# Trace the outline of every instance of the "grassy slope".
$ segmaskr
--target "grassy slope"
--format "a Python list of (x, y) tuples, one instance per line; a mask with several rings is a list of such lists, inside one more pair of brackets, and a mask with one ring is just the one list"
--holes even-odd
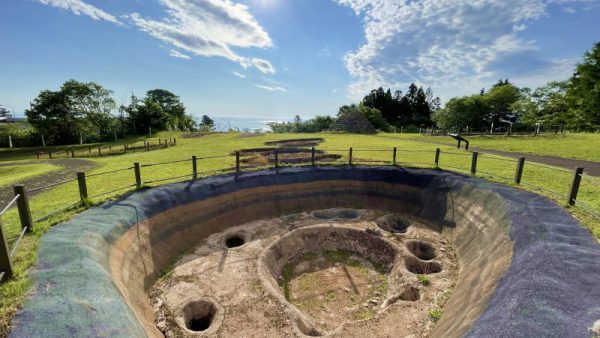
[[(392, 147), (398, 147), (398, 163), (410, 163), (414, 166), (433, 168), (434, 150), (439, 147), (442, 151), (440, 166), (451, 170), (468, 173), (471, 161), (470, 154), (463, 151), (457, 151), (453, 145), (443, 146), (411, 140), (416, 135), (382, 134), (375, 136), (335, 134), (268, 134), (255, 137), (240, 137), (236, 134), (216, 134), (199, 138), (187, 139), (178, 138), (178, 146), (149, 152), (140, 152), (108, 157), (92, 158), (101, 166), (87, 175), (131, 167), (134, 161), (146, 164), (186, 159), (194, 155), (200, 158), (205, 157), (226, 155), (237, 149), (256, 147), (264, 147), (264, 142), (281, 139), (312, 137), (322, 137), (327, 140), (316, 148), (341, 151), (330, 151), (344, 156), (338, 163), (348, 163), (348, 147), (354, 147), (353, 159), (355, 163), (365, 160), (379, 160), (392, 161)], [(16, 309), (22, 302), (30, 282), (25, 276), (25, 272), (36, 260), (36, 251), (41, 236), (49, 227), (70, 217), (82, 209), (72, 209), (46, 221), (36, 223), (35, 235), (26, 236), (18, 250), (15, 259), (16, 278), (0, 287), (0, 336), (7, 331), (10, 318)], [(88, 189), (92, 202), (96, 203), (132, 190), (134, 182), (133, 170), (128, 169), (123, 171), (107, 175), (88, 177)], [(540, 186), (546, 189), (558, 192), (558, 196), (548, 195), (564, 205), (569, 184), (572, 178), (570, 173), (527, 164), (524, 174), (523, 182)], [(76, 181), (52, 189), (31, 199), (31, 208), (34, 219), (60, 209), (79, 200)], [(516, 162), (507, 158), (483, 155), (479, 160), (478, 170), (480, 175), (495, 181), (510, 183), (514, 173)], [(146, 182), (177, 176), (191, 174), (191, 161), (179, 163), (142, 168), (142, 177), (146, 185), (153, 186), (187, 179), (182, 178), (151, 183)], [(234, 166), (234, 157), (199, 160), (198, 171), (210, 171)], [(600, 185), (584, 185), (580, 197), (600, 211)], [(17, 236), (19, 229), (17, 212), (13, 210), (4, 216), (5, 230), (10, 243)], [(582, 213), (577, 207), (572, 212), (591, 229), (596, 237), (600, 238), (600, 223)], [(387, 151), (362, 152), (369, 149), (388, 149)], [(160, 137), (172, 137), (178, 134), (162, 133)], [(123, 186), (127, 188), (114, 192), (110, 192)], [(494, 173), (494, 178), (484, 173)], [(531, 189), (526, 184), (520, 188)]]
[(46, 163), (41, 163), (39, 164), (33, 164), (13, 166), (0, 166), (0, 187), (12, 185), (12, 184), (37, 176), (61, 169), (58, 166)]
[[(473, 136), (467, 137), (471, 143), (470, 146), (488, 149), (535, 154), (594, 161), (600, 162), (600, 134), (584, 133), (577, 134), (551, 135), (531, 136)], [(414, 139), (455, 145), (456, 141), (448, 137), (439, 136), (433, 137), (417, 135), (413, 135)]]

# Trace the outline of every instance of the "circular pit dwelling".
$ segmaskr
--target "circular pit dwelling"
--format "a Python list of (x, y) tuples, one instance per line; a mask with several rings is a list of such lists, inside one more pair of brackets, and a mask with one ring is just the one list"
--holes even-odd
[(29, 273), (35, 281), (26, 303), (13, 318), (10, 337), (250, 337), (593, 337), (600, 334), (600, 244), (566, 210), (543, 196), (472, 177), (438, 170), (355, 166), (343, 167), (289, 168), (219, 176), (138, 191), (122, 198), (88, 210), (49, 231), (42, 239), (36, 267)]

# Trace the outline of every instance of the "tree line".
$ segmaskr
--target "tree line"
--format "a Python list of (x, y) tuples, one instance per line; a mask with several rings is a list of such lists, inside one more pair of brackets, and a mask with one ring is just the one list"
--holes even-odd
[[(300, 132), (342, 131), (349, 132), (354, 132), (359, 119), (365, 118), (375, 130), (390, 132), (403, 129), (408, 130), (417, 130), (421, 128), (427, 128), (433, 126), (432, 114), (438, 111), (441, 105), (439, 97), (435, 97), (431, 88), (424, 89), (412, 83), (404, 95), (402, 91), (396, 90), (393, 95), (391, 89), (385, 90), (381, 87), (373, 90), (368, 94), (357, 104), (344, 105), (339, 108), (336, 116), (318, 116), (303, 122), (298, 115), (293, 122), (274, 122), (268, 124), (275, 133)], [(351, 115), (353, 122), (348, 120)]]
[(207, 116), (203, 116), (200, 126), (195, 122), (191, 115), (186, 112), (186, 108), (178, 96), (165, 89), (155, 89), (147, 91), (144, 97), (140, 98), (132, 94), (130, 104), (118, 106), (112, 96), (113, 92), (94, 82), (81, 82), (74, 80), (68, 80), (56, 91), (44, 90), (36, 97), (25, 112), (29, 123), (34, 127), (34, 133), (43, 135), (47, 144), (69, 144), (81, 142), (93, 142), (111, 140), (118, 136), (123, 137), (127, 135), (149, 135), (154, 131), (171, 130), (194, 131), (199, 127), (203, 128), (207, 127), (212, 128), (213, 121)]
[(575, 71), (569, 79), (562, 81), (553, 81), (536, 89), (526, 88), (518, 88), (507, 80), (501, 80), (486, 92), (483, 88), (479, 94), (452, 98), (446, 104), (444, 108), (433, 114), (433, 120), (439, 128), (448, 129), (463, 130), (467, 127), (477, 130), (513, 127), (534, 127), (538, 125), (544, 125), (563, 126), (571, 130), (592, 131), (600, 129), (600, 41), (584, 54), (583, 59), (576, 67)]

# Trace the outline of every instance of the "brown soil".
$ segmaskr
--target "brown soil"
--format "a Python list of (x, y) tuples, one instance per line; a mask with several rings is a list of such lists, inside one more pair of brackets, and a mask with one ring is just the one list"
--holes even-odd
[(348, 319), (354, 320), (371, 319), (376, 315), (369, 307), (382, 303), (387, 292), (387, 276), (382, 272), (378, 271), (367, 261), (355, 255), (345, 258), (344, 252), (329, 252), (310, 259), (301, 260), (294, 265), (293, 272), (295, 276), (289, 283), (289, 301), (296, 306), (314, 320), (321, 331), (334, 331), (340, 324)]
[[(404, 234), (394, 234), (379, 229), (373, 221), (385, 215), (378, 211), (358, 210), (362, 217), (356, 221), (342, 220), (319, 220), (304, 212), (272, 219), (254, 221), (208, 237), (189, 253), (180, 258), (173, 268), (155, 283), (151, 291), (152, 302), (157, 326), (167, 337), (184, 336), (231, 337), (294, 337), (303, 335), (290, 311), (290, 306), (295, 306), (317, 326), (322, 334), (333, 337), (426, 337), (436, 323), (429, 315), (429, 310), (442, 307), (449, 298), (458, 274), (457, 260), (452, 248), (443, 236), (421, 223), (405, 218), (409, 226)], [(398, 252), (393, 269), (383, 269), (354, 253), (343, 251), (330, 251), (306, 253), (287, 265), (289, 296), (292, 305), (272, 292), (272, 286), (266, 285), (257, 270), (258, 261), (265, 251), (283, 236), (293, 230), (318, 225), (350, 227), (381, 238), (395, 246)], [(405, 269), (405, 257), (415, 257), (407, 245), (414, 240), (429, 243), (435, 250), (435, 257), (428, 262), (434, 262), (442, 268), (441, 272), (427, 275), (428, 285), (420, 282), (418, 276)], [(191, 331), (186, 327), (191, 322), (188, 314), (184, 316), (184, 309), (194, 302), (215, 303), (209, 327), (201, 331)], [(235, 248), (227, 248), (226, 243), (233, 235), (243, 239), (243, 245), (237, 239)], [(285, 291), (281, 282), (275, 291), (283, 295)]]

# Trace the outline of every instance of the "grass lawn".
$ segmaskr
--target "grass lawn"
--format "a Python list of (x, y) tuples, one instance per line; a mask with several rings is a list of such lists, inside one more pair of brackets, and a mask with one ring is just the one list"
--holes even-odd
[[(55, 158), (66, 158), (66, 151), (72, 149), (76, 152), (76, 157), (86, 156), (89, 147), (92, 147), (92, 153), (95, 157), (96, 153), (97, 147), (105, 147), (111, 145), (117, 147), (127, 144), (141, 145), (145, 137), (131, 136), (124, 139), (120, 139), (115, 142), (94, 143), (81, 145), (53, 146), (49, 146), (45, 148), (39, 147), (17, 148), (10, 149), (6, 148), (0, 149), (0, 163), (16, 161), (36, 160), (36, 152), (46, 152), (51, 151), (54, 155)], [(158, 139), (155, 137), (147, 138), (154, 144), (158, 143)]]
[[(554, 135), (554, 134), (535, 136), (468, 136), (467, 138), (470, 142), (470, 146), (486, 149), (493, 149), (503, 151), (507, 151), (568, 158), (595, 161), (600, 162), (600, 133), (567, 133), (563, 135)], [(456, 145), (456, 141), (449, 137), (439, 136), (425, 136), (412, 134), (409, 138), (416, 140), (449, 144)]]
[[(441, 148), (440, 168), (466, 173), (470, 172), (471, 154), (462, 150), (456, 150), (454, 144), (440, 145), (418, 141), (424, 137), (413, 134), (381, 134), (372, 136), (341, 134), (266, 134), (244, 138), (237, 133), (217, 134), (196, 138), (183, 139), (176, 133), (160, 133), (159, 137), (177, 137), (177, 146), (148, 152), (138, 152), (90, 159), (99, 164), (98, 168), (88, 173), (87, 184), (91, 202), (98, 203), (128, 192), (134, 189), (134, 174), (131, 168), (135, 161), (144, 165), (189, 159), (195, 154), (198, 158), (198, 172), (230, 168), (235, 165), (235, 157), (202, 159), (208, 157), (227, 155), (238, 149), (264, 147), (264, 142), (284, 139), (321, 137), (326, 140), (316, 148), (343, 156), (335, 163), (340, 164), (348, 163), (348, 148), (353, 146), (353, 164), (374, 164), (392, 161), (392, 148), (397, 147), (397, 164), (417, 167), (434, 168), (435, 148)], [(14, 260), (16, 278), (0, 286), (0, 337), (7, 333), (11, 316), (23, 301), (30, 283), (25, 272), (36, 262), (36, 252), (40, 238), (51, 226), (69, 218), (84, 208), (74, 207), (49, 219), (35, 223), (34, 234), (26, 236), (20, 245)], [(565, 205), (567, 192), (572, 178), (572, 172), (526, 163), (521, 188), (538, 192), (556, 200), (560, 205)], [(71, 182), (48, 190), (30, 199), (30, 205), (34, 220), (80, 201), (76, 182)], [(141, 174), (145, 186), (154, 186), (191, 178), (192, 167), (191, 160), (177, 163), (142, 167)], [(502, 183), (512, 184), (517, 160), (482, 153), (478, 163), (478, 176)], [(586, 178), (582, 184), (580, 199), (596, 210), (600, 210), (600, 180), (594, 183)], [(11, 244), (19, 234), (18, 213), (13, 209), (4, 216), (5, 231)], [(600, 221), (588, 216), (579, 208), (570, 208), (573, 214), (582, 222), (600, 239)], [(581, 142), (578, 137), (589, 137), (578, 134), (561, 138), (541, 137), (532, 141), (542, 144), (545, 139), (550, 145), (573, 137), (573, 142)], [(96, 176), (91, 175), (120, 169), (124, 170), (109, 174)], [(592, 143), (592, 139), (599, 141), (600, 135), (590, 135), (587, 143)], [(552, 145), (528, 149), (551, 149)], [(200, 176), (207, 176), (213, 173), (200, 173)], [(591, 149), (591, 144), (586, 144), (587, 150)], [(481, 146), (475, 140), (474, 146)], [(189, 176), (171, 179), (183, 175)]]
[(0, 187), (8, 186), (21, 181), (37, 176), (61, 169), (60, 167), (52, 164), (46, 163), (41, 163), (39, 164), (32, 164), (9, 166), (0, 166)]

